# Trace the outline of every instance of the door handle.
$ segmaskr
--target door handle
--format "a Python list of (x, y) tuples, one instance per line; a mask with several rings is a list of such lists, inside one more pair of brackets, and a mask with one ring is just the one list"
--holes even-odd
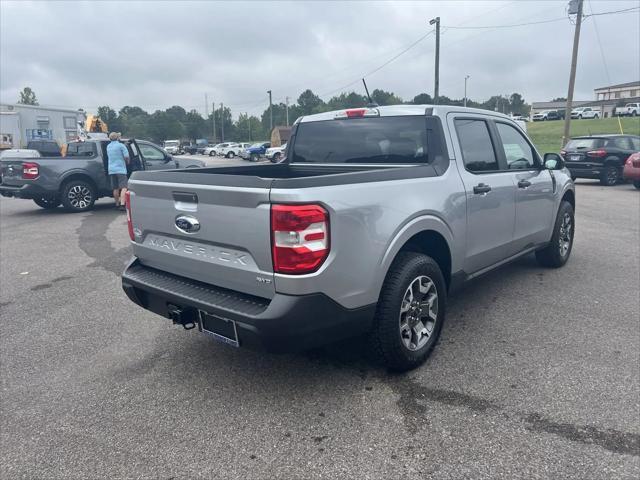
[(518, 182), (518, 188), (525, 189), (531, 186), (531, 182), (528, 181), (523, 179)]
[(485, 183), (481, 183), (476, 186), (473, 187), (473, 190), (474, 194), (486, 194), (491, 191), (491, 186), (484, 184)]

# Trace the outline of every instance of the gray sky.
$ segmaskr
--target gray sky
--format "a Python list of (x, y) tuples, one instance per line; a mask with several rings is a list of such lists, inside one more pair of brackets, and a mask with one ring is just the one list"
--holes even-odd
[[(566, 95), (573, 30), (566, 14), (567, 0), (526, 1), (340, 2), (126, 2), (106, 1), (85, 3), (63, 2), (4, 2), (0, 3), (0, 101), (15, 102), (22, 86), (32, 86), (41, 104), (94, 110), (105, 103), (117, 109), (125, 105), (137, 105), (149, 111), (177, 104), (204, 112), (204, 94), (231, 107), (235, 112), (261, 113), (268, 104), (266, 90), (272, 89), (275, 103), (289, 96), (293, 102), (306, 87), (327, 99), (336, 92), (362, 89), (358, 78), (382, 65), (431, 30), (427, 20), (439, 15), (442, 21), (440, 93), (457, 99), (464, 95), (464, 75), (469, 74), (469, 97), (480, 101), (496, 94), (521, 92), (529, 103)], [(591, 17), (583, 22), (575, 99), (592, 99), (594, 87), (640, 79), (640, 12), (636, 10), (629, 13)], [(408, 99), (421, 92), (433, 93), (434, 38), (433, 33), (382, 69), (366, 77), (370, 89), (383, 88)], [(640, 0), (585, 0), (585, 14), (640, 7)], [(552, 20), (558, 21), (511, 28), (467, 29), (446, 27), (494, 26)], [(605, 58), (603, 63), (597, 31)]]

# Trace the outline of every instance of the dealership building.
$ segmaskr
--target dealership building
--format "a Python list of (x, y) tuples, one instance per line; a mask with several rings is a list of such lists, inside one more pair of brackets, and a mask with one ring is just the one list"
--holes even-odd
[(25, 148), (30, 140), (55, 140), (61, 146), (78, 137), (78, 122), (86, 122), (86, 113), (81, 109), (77, 110), (20, 104), (0, 104), (0, 148)]

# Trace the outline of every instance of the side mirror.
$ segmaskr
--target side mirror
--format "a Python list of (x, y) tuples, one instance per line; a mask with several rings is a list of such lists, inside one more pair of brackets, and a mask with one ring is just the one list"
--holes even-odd
[(546, 153), (544, 156), (544, 167), (549, 170), (560, 170), (564, 168), (564, 161), (560, 155), (556, 153)]

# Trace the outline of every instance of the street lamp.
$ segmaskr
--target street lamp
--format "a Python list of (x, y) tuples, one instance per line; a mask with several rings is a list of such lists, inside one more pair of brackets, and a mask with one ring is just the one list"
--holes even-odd
[(467, 81), (470, 77), (470, 75), (466, 75), (464, 81), (464, 107), (467, 107)]

